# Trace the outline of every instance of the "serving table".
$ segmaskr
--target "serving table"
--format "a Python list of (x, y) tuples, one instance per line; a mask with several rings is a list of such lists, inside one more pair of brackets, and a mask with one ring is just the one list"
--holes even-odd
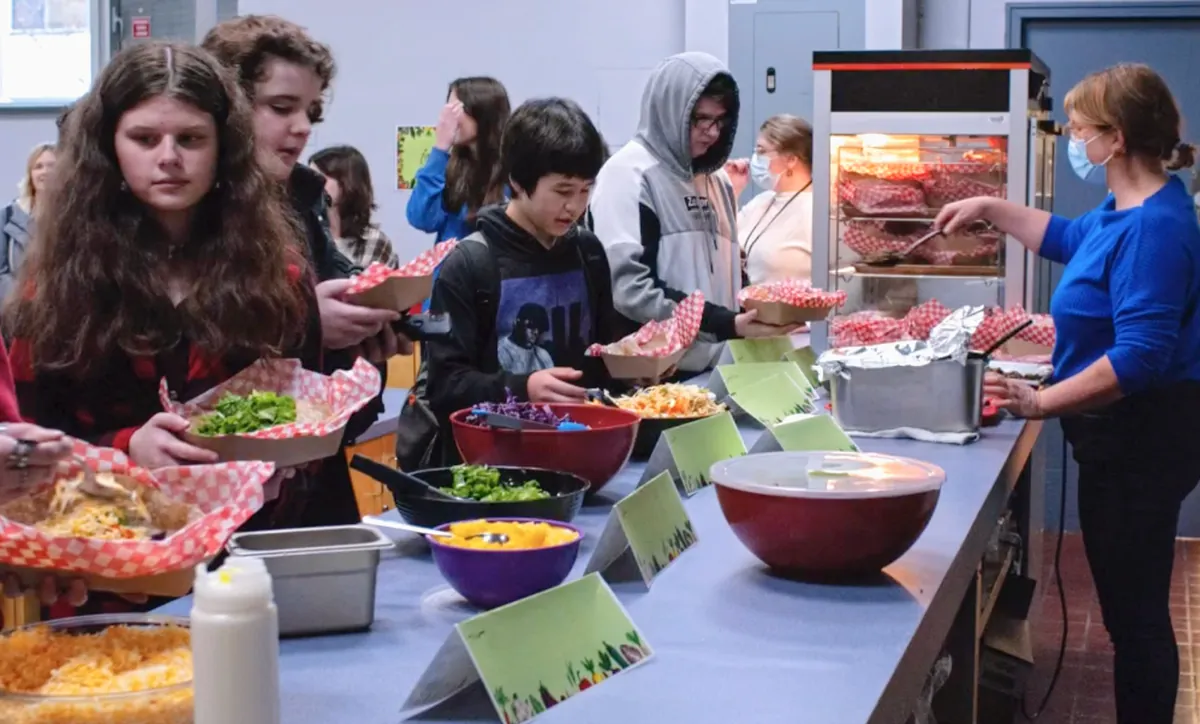
[[(899, 440), (858, 440), (864, 450), (919, 458), (942, 466), (948, 475), (932, 520), (912, 549), (875, 579), (850, 585), (823, 585), (790, 581), (772, 575), (739, 543), (722, 516), (714, 491), (706, 488), (684, 502), (700, 541), (657, 577), (649, 592), (626, 583), (612, 586), (657, 655), (631, 675), (618, 677), (538, 716), (540, 722), (655, 724), (662, 721), (835, 724), (902, 723), (908, 718), (928, 672), (952, 632), (969, 627), (977, 643), (976, 620), (965, 621), (961, 611), (978, 610), (974, 597), (980, 588), (980, 562), (993, 531), (1019, 481), (1042, 425), (1008, 419), (966, 447)], [(284, 723), (322, 724), (353, 721), (362, 724), (397, 724), (401, 705), (455, 623), (477, 613), (446, 585), (432, 562), (426, 543), (416, 537), (396, 532), (397, 548), (380, 564), (375, 627), (366, 633), (282, 641), (280, 649)], [(583, 509), (576, 521), (586, 534), (573, 578), (583, 571), (613, 503), (635, 488), (645, 464), (632, 462)], [(485, 692), (479, 686), (412, 721), (461, 722), (496, 721)], [(974, 720), (974, 662), (955, 659), (952, 684), (963, 690), (948, 693), (955, 721)], [(163, 613), (186, 614), (192, 602), (185, 597), (163, 608)], [(741, 427), (749, 447), (762, 430)]]

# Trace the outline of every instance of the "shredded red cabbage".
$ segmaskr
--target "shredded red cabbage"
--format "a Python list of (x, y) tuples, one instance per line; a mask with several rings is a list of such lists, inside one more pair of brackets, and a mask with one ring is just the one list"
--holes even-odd
[[(564, 422), (573, 422), (569, 415), (560, 417), (554, 414), (548, 405), (539, 405), (529, 402), (521, 402), (517, 400), (510, 390), (506, 389), (506, 401), (502, 403), (483, 402), (475, 405), (473, 409), (478, 409), (488, 413), (499, 414), (524, 420), (557, 426)], [(477, 415), (469, 414), (464, 421), (469, 424), (480, 425), (485, 425), (485, 420)]]

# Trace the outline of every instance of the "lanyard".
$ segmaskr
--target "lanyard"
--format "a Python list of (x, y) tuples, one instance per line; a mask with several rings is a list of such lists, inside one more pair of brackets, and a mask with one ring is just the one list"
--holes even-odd
[(774, 198), (759, 218), (748, 234), (748, 239), (744, 251), (747, 259), (752, 248), (769, 229), (772, 224), (779, 218), (786, 209), (798, 196), (809, 188), (812, 184), (811, 179), (806, 185), (792, 195), (755, 237), (755, 232), (766, 218), (775, 202)]

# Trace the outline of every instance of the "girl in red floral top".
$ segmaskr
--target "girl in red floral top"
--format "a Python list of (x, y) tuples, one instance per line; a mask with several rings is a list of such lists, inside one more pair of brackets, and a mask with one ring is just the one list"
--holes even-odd
[[(28, 421), (128, 453), (136, 464), (147, 467), (214, 462), (214, 453), (186, 443), (179, 435), (189, 426), (185, 419), (162, 411), (157, 388), (164, 377), (177, 398), (187, 400), (213, 387), (262, 357), (297, 357), (307, 369), (320, 370), (322, 341), (311, 273), (296, 241), (304, 237), (290, 217), (278, 185), (268, 180), (255, 160), (251, 109), (237, 86), (206, 51), (178, 43), (145, 43), (120, 52), (73, 109), (32, 251), (21, 270), (18, 296), (6, 312), (14, 339), (10, 354), (22, 414)], [(316, 478), (301, 474), (282, 486), (284, 493), (248, 522), (247, 527), (283, 527), (298, 519)]]

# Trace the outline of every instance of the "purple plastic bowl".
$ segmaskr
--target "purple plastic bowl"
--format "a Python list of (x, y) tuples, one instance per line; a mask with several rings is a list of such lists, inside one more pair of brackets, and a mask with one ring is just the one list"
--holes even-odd
[[(574, 541), (546, 548), (509, 550), (468, 549), (446, 545), (433, 536), (425, 536), (431, 546), (434, 562), (449, 584), (471, 604), (484, 609), (492, 609), (557, 586), (567, 578), (577, 558), (583, 533), (579, 528), (563, 522), (533, 518), (487, 517), (487, 521), (544, 523), (576, 532), (578, 536)], [(448, 530), (452, 522), (437, 527), (438, 530)]]

